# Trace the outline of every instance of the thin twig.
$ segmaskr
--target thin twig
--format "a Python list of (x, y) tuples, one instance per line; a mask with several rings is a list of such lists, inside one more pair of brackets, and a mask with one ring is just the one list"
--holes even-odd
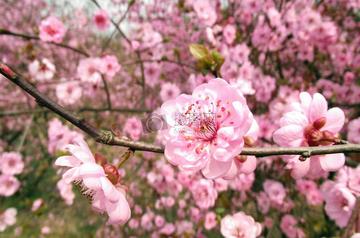
[[(127, 147), (132, 150), (139, 151), (147, 151), (159, 153), (164, 153), (164, 149), (159, 146), (143, 142), (138, 142), (120, 138), (115, 135), (110, 131), (102, 131), (85, 122), (85, 120), (78, 118), (64, 108), (53, 101), (41, 93), (29, 83), (18, 75), (6, 65), (0, 62), (0, 74), (21, 88), (30, 95), (41, 105), (49, 109), (62, 117), (86, 133), (100, 143), (117, 146)], [(257, 157), (279, 155), (300, 155), (304, 157), (308, 157), (313, 155), (317, 155), (352, 152), (360, 153), (360, 144), (342, 144), (329, 146), (311, 147), (298, 147), (294, 148), (278, 147), (272, 147), (258, 148), (254, 147), (248, 148), (247, 147), (242, 150), (241, 155), (253, 155)]]
[[(34, 36), (21, 33), (12, 32), (8, 30), (4, 29), (0, 29), (0, 35), (4, 35), (16, 37), (25, 39), (26, 40), (34, 40), (44, 42), (38, 37), (39, 36)], [(82, 55), (88, 57), (91, 55), (84, 51), (68, 45), (60, 43), (49, 42), (45, 42), (43, 43), (45, 43), (57, 46), (63, 48), (68, 49), (72, 51)]]
[[(95, 112), (93, 113), (100, 112), (108, 112), (113, 113), (117, 112), (124, 113), (148, 113), (152, 111), (150, 109), (146, 109), (126, 108), (127, 107), (121, 108), (112, 108), (110, 109), (106, 107), (105, 108), (101, 108), (83, 107), (84, 108), (77, 109), (76, 112)], [(5, 117), (18, 116), (31, 114), (36, 113), (42, 113), (47, 112), (50, 110), (45, 108), (43, 109), (24, 110), (14, 111), (0, 111), (0, 117)]]
[(107, 107), (110, 111), (112, 107), (112, 106), (110, 94), (109, 90), (108, 85), (104, 77), (102, 76), (101, 78), (104, 85), (104, 89), (106, 94), (107, 103)]

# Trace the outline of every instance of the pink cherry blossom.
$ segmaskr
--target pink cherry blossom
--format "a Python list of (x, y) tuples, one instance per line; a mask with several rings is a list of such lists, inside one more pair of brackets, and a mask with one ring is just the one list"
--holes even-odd
[(82, 89), (79, 84), (79, 82), (73, 81), (69, 82), (62, 83), (57, 85), (56, 90), (56, 95), (60, 102), (65, 104), (68, 105), (74, 104), (78, 102), (82, 95)]
[(347, 137), (350, 142), (355, 143), (360, 143), (360, 117), (349, 122), (348, 127), (348, 133)]
[(72, 185), (66, 182), (65, 181), (64, 179), (60, 179), (57, 183), (57, 188), (59, 191), (60, 195), (64, 200), (67, 205), (72, 205), (75, 197), (74, 191), (73, 193), (72, 189)]
[(251, 216), (247, 215), (243, 212), (239, 212), (232, 215), (228, 215), (221, 219), (221, 234), (226, 238), (240, 238), (244, 237), (249, 238), (254, 238), (258, 237), (261, 233), (262, 229), (260, 224), (255, 221)]
[(58, 150), (64, 150), (66, 145), (71, 143), (76, 140), (84, 138), (83, 137), (83, 135), (75, 131), (70, 130), (67, 126), (62, 124), (62, 123), (59, 119), (55, 118), (48, 123), (48, 140), (49, 138), (48, 149), (49, 153), (53, 154), (54, 153)]
[(179, 95), (180, 94), (180, 90), (175, 84), (171, 83), (163, 83), (161, 87), (160, 96), (163, 102), (173, 99)]
[(57, 18), (53, 16), (51, 16), (41, 21), (41, 23), (39, 29), (40, 30), (40, 34), (39, 36), (42, 41), (49, 42), (60, 43), (63, 39), (65, 35), (66, 31), (64, 24)]
[(0, 155), (0, 169), (3, 174), (12, 175), (20, 174), (23, 170), (24, 168), (24, 162), (23, 162), (21, 154), (17, 152), (5, 152), (1, 154)]
[(201, 170), (205, 177), (210, 178), (214, 178), (223, 176), (230, 170), (234, 157), (240, 153), (244, 145), (244, 137), (250, 129), (254, 119), (250, 111), (247, 106), (245, 98), (235, 89), (222, 79), (213, 79), (208, 83), (200, 85), (194, 90), (192, 95), (187, 95), (183, 94), (172, 100), (165, 102), (161, 108), (161, 113), (165, 115), (165, 119), (168, 125), (166, 130), (161, 131), (165, 136), (165, 155), (169, 162), (183, 169), (196, 171)]
[(116, 56), (112, 55), (107, 55), (103, 57), (102, 56), (103, 66), (102, 72), (110, 79), (111, 79), (121, 70), (121, 66), (118, 62), (118, 60)]
[(10, 175), (3, 174), (1, 175), (0, 176), (0, 196), (3, 196), (8, 197), (13, 195), (20, 187), (20, 183), (17, 179), (17, 178)]
[(195, 202), (198, 207), (202, 209), (207, 209), (214, 206), (217, 198), (218, 194), (215, 188), (214, 189), (214, 185), (213, 181), (204, 179), (200, 179), (200, 180), (194, 182), (194, 184), (190, 187)]
[(207, 0), (198, 0), (193, 2), (193, 7), (197, 16), (203, 24), (207, 26), (211, 26), (216, 22), (217, 16), (216, 12), (212, 5), (211, 6), (211, 1)]
[(205, 229), (210, 230), (214, 228), (217, 224), (216, 218), (216, 214), (213, 212), (207, 212), (205, 216), (205, 220), (204, 225)]
[(132, 140), (139, 140), (143, 132), (142, 122), (136, 117), (131, 117), (126, 120), (123, 130), (125, 134), (129, 136)]
[(334, 220), (337, 225), (342, 228), (346, 226), (351, 215), (356, 201), (356, 197), (352, 194), (350, 190), (341, 184), (337, 184), (331, 181), (326, 181), (321, 187), (323, 194), (325, 202), (325, 211), (328, 216), (333, 220)]
[(236, 27), (233, 25), (227, 25), (224, 27), (223, 34), (224, 38), (226, 43), (230, 45), (231, 44), (233, 43), (236, 37)]
[[(282, 146), (292, 147), (303, 146), (318, 146), (334, 144), (338, 136), (339, 131), (342, 129), (345, 119), (344, 113), (341, 109), (336, 107), (328, 110), (327, 102), (321, 94), (315, 93), (312, 97), (309, 93), (303, 92), (300, 95), (300, 102), (295, 105), (296, 110), (287, 113), (281, 118), (280, 122), (281, 128), (274, 132), (273, 138), (276, 143)], [(344, 154), (330, 154), (322, 156), (312, 156), (304, 161), (300, 161), (298, 156), (287, 156), (287, 167), (292, 169), (292, 176), (296, 178), (302, 177), (308, 173), (310, 169), (310, 167), (325, 171), (335, 171), (341, 168), (345, 162), (345, 158)]]
[(305, 235), (301, 229), (297, 227), (297, 223), (298, 223), (294, 216), (290, 215), (291, 214), (286, 214), (281, 218), (280, 227), (283, 233), (289, 238), (305, 238)]
[(101, 59), (99, 58), (86, 58), (81, 60), (80, 60), (79, 64), (77, 68), (77, 75), (81, 80), (81, 81), (94, 84), (99, 84), (101, 81), (101, 74), (103, 70), (103, 63)]
[(55, 65), (51, 63), (49, 59), (44, 58), (39, 61), (40, 60), (35, 60), (31, 63), (28, 65), (28, 69), (31, 76), (36, 80), (42, 82), (50, 80), (54, 77), (56, 70)]
[[(66, 183), (70, 183), (74, 181), (80, 181), (84, 187), (84, 193), (92, 195), (92, 205), (95, 210), (101, 212), (106, 212), (109, 217), (108, 224), (123, 224), (129, 220), (131, 215), (130, 208), (125, 196), (125, 192), (119, 185), (116, 177), (116, 181), (111, 180), (113, 174), (108, 174), (105, 166), (104, 169), (101, 165), (97, 164), (94, 157), (85, 141), (77, 139), (74, 144), (70, 144), (65, 148), (73, 155), (69, 156), (60, 156), (55, 162), (56, 165), (70, 168), (62, 175), (63, 179)], [(113, 182), (116, 182), (114, 186)]]
[(17, 212), (16, 208), (7, 208), (4, 212), (0, 212), (0, 232), (2, 232), (9, 226), (11, 226), (15, 224), (16, 222), (16, 218)]
[(93, 20), (96, 26), (99, 30), (105, 30), (110, 26), (110, 22), (109, 17), (107, 12), (103, 10), (99, 10), (96, 12), (95, 13), (93, 17)]
[(277, 181), (268, 179), (263, 183), (263, 187), (265, 192), (271, 201), (277, 204), (283, 204), (284, 200), (286, 197), (286, 191), (282, 183), (281, 183)]
[(34, 212), (38, 210), (43, 204), (44, 202), (42, 198), (37, 198), (39, 199), (34, 200), (33, 205), (32, 203), (31, 211)]

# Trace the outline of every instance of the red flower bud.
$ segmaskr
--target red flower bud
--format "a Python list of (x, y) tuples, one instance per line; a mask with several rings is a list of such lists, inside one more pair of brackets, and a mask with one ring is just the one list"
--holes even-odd
[(104, 170), (106, 175), (107, 175), (107, 177), (111, 182), (112, 184), (116, 185), (119, 181), (120, 177), (119, 173), (117, 169), (114, 165), (110, 164), (106, 164), (104, 165), (103, 166)]
[(95, 159), (96, 163), (102, 166), (104, 166), (107, 162), (106, 158), (101, 155), (97, 153), (95, 153)]

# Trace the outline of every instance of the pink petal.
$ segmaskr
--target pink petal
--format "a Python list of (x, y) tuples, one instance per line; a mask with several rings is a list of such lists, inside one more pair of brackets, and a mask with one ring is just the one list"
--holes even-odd
[(307, 117), (309, 116), (309, 112), (310, 106), (312, 99), (311, 95), (309, 93), (305, 92), (301, 92), (299, 96), (300, 97), (301, 105), (302, 108), (305, 112)]
[(202, 172), (205, 177), (209, 179), (214, 179), (220, 177), (224, 175), (230, 170), (232, 162), (232, 160), (231, 160), (224, 162), (219, 161), (214, 159), (210, 159), (208, 163), (206, 164), (205, 168), (202, 169)]
[(63, 178), (65, 182), (69, 184), (70, 183), (76, 179), (77, 179), (78, 173), (78, 167), (74, 167), (76, 168), (72, 168), (66, 171), (62, 176), (62, 178)]
[(120, 193), (115, 187), (107, 178), (103, 177), (100, 179), (101, 183), (102, 189), (106, 198), (110, 201), (113, 202), (117, 202), (119, 199)]
[(76, 157), (72, 156), (62, 156), (58, 158), (57, 158), (55, 162), (55, 165), (58, 166), (72, 167), (76, 167), (80, 165), (82, 163)]
[(313, 99), (310, 105), (309, 114), (309, 118), (311, 123), (320, 118), (326, 116), (328, 106), (327, 103), (326, 99), (321, 94), (317, 93), (316, 92), (313, 96)]
[(282, 127), (274, 132), (273, 137), (274, 142), (282, 146), (289, 146), (293, 147), (300, 146), (303, 140), (303, 129), (301, 126), (293, 125), (290, 125)]
[(235, 162), (235, 160), (232, 160), (231, 166), (227, 173), (222, 177), (223, 179), (230, 180), (234, 179), (238, 173), (238, 168)]
[(80, 160), (84, 163), (88, 162), (92, 162), (92, 155), (87, 153), (86, 151), (85, 151), (79, 146), (71, 144), (70, 144), (66, 146), (66, 149), (75, 157)]
[(283, 127), (289, 125), (297, 125), (302, 127), (306, 127), (309, 123), (306, 117), (303, 113), (295, 111), (293, 111), (285, 114), (280, 120), (280, 125)]
[(305, 161), (301, 161), (299, 160), (294, 163), (293, 168), (291, 174), (293, 178), (298, 179), (304, 176), (309, 172), (310, 168), (310, 162), (311, 158), (307, 158)]
[(322, 130), (327, 130), (333, 133), (337, 133), (341, 130), (343, 126), (345, 121), (345, 117), (344, 113), (340, 108), (336, 107), (335, 108), (331, 108), (331, 109), (327, 111), (326, 116), (326, 123)]
[(246, 161), (242, 162), (242, 163), (240, 162), (238, 163), (239, 167), (239, 172), (242, 173), (249, 174), (253, 172), (256, 169), (257, 161), (255, 156), (247, 156)]
[(124, 195), (120, 194), (119, 200), (116, 203), (106, 202), (106, 210), (109, 216), (108, 224), (117, 224), (121, 225), (125, 223), (130, 219), (131, 215), (131, 211), (128, 203)]
[(85, 163), (79, 167), (79, 176), (85, 177), (88, 176), (96, 176), (100, 177), (101, 176), (105, 176), (105, 174), (104, 170), (100, 165), (93, 163)]
[(345, 163), (345, 155), (341, 153), (337, 154), (328, 154), (323, 156), (319, 159), (320, 161), (321, 168), (326, 171), (336, 171), (343, 167)]

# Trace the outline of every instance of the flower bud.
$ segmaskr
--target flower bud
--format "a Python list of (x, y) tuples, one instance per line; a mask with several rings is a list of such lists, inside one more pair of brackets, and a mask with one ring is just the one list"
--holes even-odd
[(116, 184), (119, 182), (120, 177), (119, 173), (117, 169), (114, 165), (110, 164), (107, 164), (103, 165), (104, 170), (106, 175), (107, 175), (107, 177), (111, 182), (111, 183), (115, 185)]
[(97, 153), (95, 153), (95, 157), (94, 155), (96, 163), (102, 166), (106, 164), (107, 162), (106, 158), (103, 156)]

